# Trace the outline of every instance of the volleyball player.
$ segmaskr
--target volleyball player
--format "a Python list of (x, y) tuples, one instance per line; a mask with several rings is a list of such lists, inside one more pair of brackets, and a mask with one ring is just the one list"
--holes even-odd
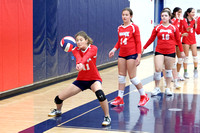
[(105, 95), (103, 91), (102, 90), (102, 80), (96, 66), (97, 51), (97, 47), (93, 44), (93, 40), (83, 31), (79, 31), (75, 36), (76, 41), (77, 45), (72, 51), (72, 52), (76, 59), (76, 69), (79, 71), (77, 79), (69, 86), (64, 89), (61, 93), (55, 97), (55, 101), (57, 108), (53, 110), (49, 114), (50, 117), (57, 116), (61, 115), (61, 110), (63, 103), (63, 101), (72, 96), (78, 93), (87, 89), (91, 89), (96, 95), (104, 112), (105, 118), (104, 116), (104, 120), (102, 124), (103, 126), (107, 126), (111, 124), (111, 119), (109, 113), (109, 109), (107, 100)]
[[(174, 9), (172, 15), (172, 17), (169, 21), (170, 23), (178, 27), (179, 29), (180, 34), (181, 34), (180, 30), (181, 31), (182, 24), (182, 20), (180, 19), (181, 15), (181, 11), (183, 11), (179, 8), (177, 7), (175, 8)], [(171, 81), (174, 81), (174, 87), (178, 89), (181, 88), (181, 87), (178, 81), (178, 75), (176, 65), (176, 60), (174, 60), (174, 62), (172, 70), (173, 80)], [(165, 71), (165, 70), (164, 67), (162, 71), (163, 73), (163, 77), (166, 79), (165, 74), (166, 76)], [(169, 10), (167, 11), (171, 12), (170, 8), (166, 7), (162, 10)], [(178, 46), (177, 48), (176, 46), (176, 51), (177, 49), (179, 56), (180, 54), (180, 52)], [(161, 19), (160, 24), (162, 24), (162, 20)], [(183, 78), (179, 78), (179, 79), (184, 80)], [(164, 83), (166, 87), (166, 81)], [(178, 12), (179, 10), (179, 14)], [(178, 17), (180, 18), (177, 18)], [(177, 43), (176, 45), (177, 46)]]
[(165, 65), (166, 79), (166, 86), (165, 91), (166, 95), (171, 96), (173, 94), (170, 89), (170, 85), (172, 76), (172, 69), (175, 58), (175, 47), (176, 43), (177, 43), (181, 53), (181, 56), (184, 57), (184, 54), (182, 46), (180, 39), (180, 36), (179, 29), (175, 26), (170, 23), (171, 13), (171, 12), (167, 10), (163, 10), (161, 13), (162, 24), (157, 25), (153, 30), (151, 36), (143, 48), (143, 52), (155, 39), (157, 35), (157, 37), (158, 39), (154, 57), (155, 73), (154, 72), (155, 87), (153, 91), (151, 92), (153, 97), (155, 95), (156, 95), (161, 92), (160, 89), (159, 85), (161, 77), (161, 72), (163, 67), (163, 63)]
[[(180, 36), (180, 37), (189, 35), (186, 33), (184, 33), (182, 34), (183, 21), (182, 10), (180, 7), (176, 7), (173, 9), (172, 16), (172, 24), (178, 27), (179, 28)], [(176, 66), (177, 64), (176, 68), (177, 72), (176, 76), (177, 74), (177, 79), (181, 81), (184, 81), (185, 80), (184, 77), (181, 76), (179, 72), (180, 72), (181, 67), (183, 63), (183, 58), (181, 58), (180, 50), (179, 49), (177, 43), (176, 46), (176, 54), (178, 58), (178, 60)], [(176, 80), (176, 78), (174, 79)], [(176, 82), (178, 81), (174, 81)], [(175, 65), (174, 66), (175, 68)]]
[(197, 21), (197, 25), (196, 32), (199, 36), (200, 32), (200, 17), (198, 17)]
[(194, 16), (195, 16), (195, 9), (193, 8), (189, 8), (185, 11), (184, 15), (183, 26), (183, 33), (188, 33), (188, 36), (183, 36), (182, 43), (183, 43), (183, 47), (186, 57), (185, 55), (184, 62), (184, 78), (189, 78), (189, 75), (187, 71), (187, 66), (189, 58), (188, 59), (189, 53), (189, 48), (191, 48), (193, 58), (194, 66), (194, 78), (197, 78), (198, 76), (198, 72), (197, 68), (198, 64), (197, 49), (195, 33), (196, 29), (194, 28), (196, 28)]
[(123, 105), (124, 103), (123, 98), (126, 80), (127, 72), (128, 72), (129, 77), (132, 84), (135, 85), (138, 90), (140, 94), (140, 100), (138, 104), (138, 106), (144, 106), (150, 100), (145, 92), (145, 91), (141, 82), (136, 76), (137, 67), (140, 63), (141, 55), (141, 44), (139, 27), (133, 23), (131, 19), (133, 14), (132, 10), (129, 8), (125, 8), (122, 12), (122, 16), (123, 24), (118, 27), (118, 41), (114, 47), (109, 53), (110, 58), (114, 56), (116, 50), (120, 49), (118, 59), (118, 95), (112, 103), (111, 101), (111, 105), (116, 106)]

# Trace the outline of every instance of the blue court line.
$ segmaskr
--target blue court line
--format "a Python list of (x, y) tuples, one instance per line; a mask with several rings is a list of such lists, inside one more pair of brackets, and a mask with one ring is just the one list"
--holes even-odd
[[(50, 129), (59, 125), (61, 124), (59, 123), (64, 123), (65, 125), (65, 122), (71, 120), (84, 113), (90, 111), (88, 110), (93, 110), (93, 109), (98, 107), (99, 106), (99, 102), (96, 98), (96, 100), (90, 102), (75, 108), (66, 112), (62, 114), (62, 119), (58, 124), (56, 120), (55, 121), (56, 117), (51, 118), (53, 119), (49, 119), (33, 126), (28, 128), (24, 130), (19, 132), (20, 133), (41, 133), (46, 131)], [(118, 91), (116, 91), (107, 95), (106, 96), (106, 97), (108, 101), (112, 101), (115, 96), (116, 96)], [(150, 76), (146, 78), (142, 80), (141, 81), (143, 85), (144, 85), (153, 81), (153, 76)], [(128, 92), (129, 94), (129, 89), (130, 85), (125, 87), (125, 96)], [(103, 116), (103, 111), (101, 111), (102, 113)], [(101, 122), (98, 124), (101, 125)]]

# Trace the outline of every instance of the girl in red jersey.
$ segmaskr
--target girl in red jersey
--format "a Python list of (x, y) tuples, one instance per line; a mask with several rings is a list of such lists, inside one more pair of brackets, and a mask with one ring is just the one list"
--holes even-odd
[(104, 120), (102, 124), (103, 126), (107, 126), (111, 124), (111, 119), (109, 114), (109, 110), (108, 103), (103, 91), (102, 90), (102, 80), (96, 66), (97, 51), (97, 47), (93, 45), (92, 46), (93, 40), (83, 31), (79, 31), (75, 36), (76, 41), (77, 45), (72, 51), (72, 52), (76, 59), (76, 69), (79, 71), (77, 79), (69, 86), (64, 89), (60, 94), (55, 97), (55, 102), (57, 107), (58, 108), (51, 111), (48, 116), (57, 116), (61, 115), (61, 110), (63, 103), (63, 101), (72, 96), (76, 94), (89, 88), (95, 93), (105, 114)]
[[(182, 10), (180, 7), (176, 7), (173, 9), (172, 16), (172, 21), (173, 25), (177, 26), (179, 28), (180, 36), (180, 37), (185, 36), (187, 36), (187, 33), (182, 34), (182, 29), (183, 25), (182, 27), (183, 23), (182, 25), (183, 21)], [(175, 75), (177, 75), (177, 79), (181, 81), (182, 81), (186, 80), (181, 76), (179, 72), (180, 72), (180, 69), (183, 63), (183, 58), (181, 58), (180, 50), (179, 49), (177, 43), (176, 45), (176, 54), (178, 58), (178, 61), (176, 65), (177, 74)]]
[(183, 46), (184, 51), (186, 56), (184, 59), (184, 77), (188, 79), (189, 77), (189, 75), (187, 71), (188, 58), (189, 52), (189, 48), (191, 48), (193, 58), (194, 66), (194, 78), (197, 78), (198, 76), (197, 66), (198, 66), (197, 49), (195, 33), (195, 20), (194, 18), (195, 14), (195, 10), (193, 8), (189, 8), (185, 11), (184, 15), (183, 26), (183, 33), (188, 33), (188, 36), (184, 36), (182, 40)]
[[(171, 18), (169, 22), (175, 26), (177, 26), (179, 29), (180, 34), (181, 34), (180, 30), (181, 31), (182, 24), (181, 13), (182, 12), (181, 8), (177, 7), (175, 8), (174, 9), (172, 15), (172, 20)], [(179, 78), (178, 77), (178, 75), (176, 65), (176, 60), (174, 60), (174, 62), (172, 70), (174, 85), (175, 88), (177, 89), (181, 88), (180, 83), (179, 85), (178, 79), (180, 79), (183, 80), (185, 79), (179, 77)], [(180, 53), (179, 49), (180, 48), (176, 47), (177, 52), (178, 51), (177, 55), (178, 54), (177, 56), (179, 57)], [(165, 73), (165, 70), (163, 67), (162, 73), (163, 71), (163, 76), (166, 80)], [(170, 13), (171, 11), (170, 9), (166, 7), (167, 8), (162, 9), (164, 10), (168, 10)], [(162, 20), (161, 19), (160, 24), (162, 24)], [(164, 83), (166, 87), (166, 81)], [(182, 57), (181, 59), (183, 60)], [(175, 45), (177, 46), (177, 44)]]
[(129, 8), (124, 8), (122, 12), (122, 16), (123, 24), (118, 27), (118, 41), (115, 46), (109, 53), (109, 58), (113, 57), (116, 50), (120, 49), (119, 53), (118, 64), (118, 74), (119, 72), (118, 79), (119, 84), (118, 91), (118, 95), (112, 103), (111, 101), (111, 105), (116, 106), (122, 105), (124, 104), (123, 97), (126, 80), (125, 81), (127, 73), (128, 72), (129, 77), (132, 84), (135, 85), (138, 90), (140, 94), (140, 100), (138, 104), (138, 106), (143, 106), (147, 103), (149, 99), (147, 95), (144, 90), (140, 80), (136, 77), (136, 71), (137, 67), (140, 63), (141, 55), (141, 47), (140, 34), (139, 29), (137, 25), (133, 24), (131, 19), (133, 14), (132, 10)]
[(198, 17), (197, 21), (197, 25), (196, 32), (199, 36), (200, 32), (200, 17)]
[(170, 23), (171, 13), (167, 10), (163, 10), (161, 13), (161, 18), (163, 22), (163, 23), (158, 25), (153, 29), (152, 34), (150, 38), (147, 42), (143, 48), (144, 49), (146, 49), (155, 39), (157, 35), (158, 40), (155, 52), (154, 60), (155, 68), (154, 78), (155, 82), (155, 87), (153, 91), (152, 92), (152, 96), (156, 95), (161, 92), (159, 86), (160, 81), (161, 77), (161, 72), (163, 67), (163, 63), (165, 65), (166, 79), (166, 87), (165, 91), (166, 95), (171, 96), (172, 94), (172, 92), (170, 90), (170, 86), (172, 75), (172, 69), (175, 58), (175, 47), (176, 43), (178, 44), (181, 54), (182, 58), (184, 55), (184, 54), (182, 46), (180, 39), (180, 34), (178, 28)]

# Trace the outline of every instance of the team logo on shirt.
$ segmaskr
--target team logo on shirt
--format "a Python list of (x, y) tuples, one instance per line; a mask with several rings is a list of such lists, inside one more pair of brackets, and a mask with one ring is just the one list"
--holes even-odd
[(166, 32), (171, 33), (173, 32), (169, 29), (166, 30), (162, 29), (161, 28), (160, 32)]
[(119, 36), (123, 36), (128, 37), (129, 36), (129, 32), (121, 32), (120, 31)]

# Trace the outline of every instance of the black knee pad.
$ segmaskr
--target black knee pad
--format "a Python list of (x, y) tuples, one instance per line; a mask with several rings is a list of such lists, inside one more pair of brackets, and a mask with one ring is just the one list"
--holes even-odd
[(95, 92), (96, 95), (99, 101), (102, 102), (105, 100), (106, 100), (106, 98), (104, 92), (101, 90), (99, 90)]
[(57, 95), (54, 100), (55, 103), (58, 104), (62, 104), (63, 100), (61, 100)]

